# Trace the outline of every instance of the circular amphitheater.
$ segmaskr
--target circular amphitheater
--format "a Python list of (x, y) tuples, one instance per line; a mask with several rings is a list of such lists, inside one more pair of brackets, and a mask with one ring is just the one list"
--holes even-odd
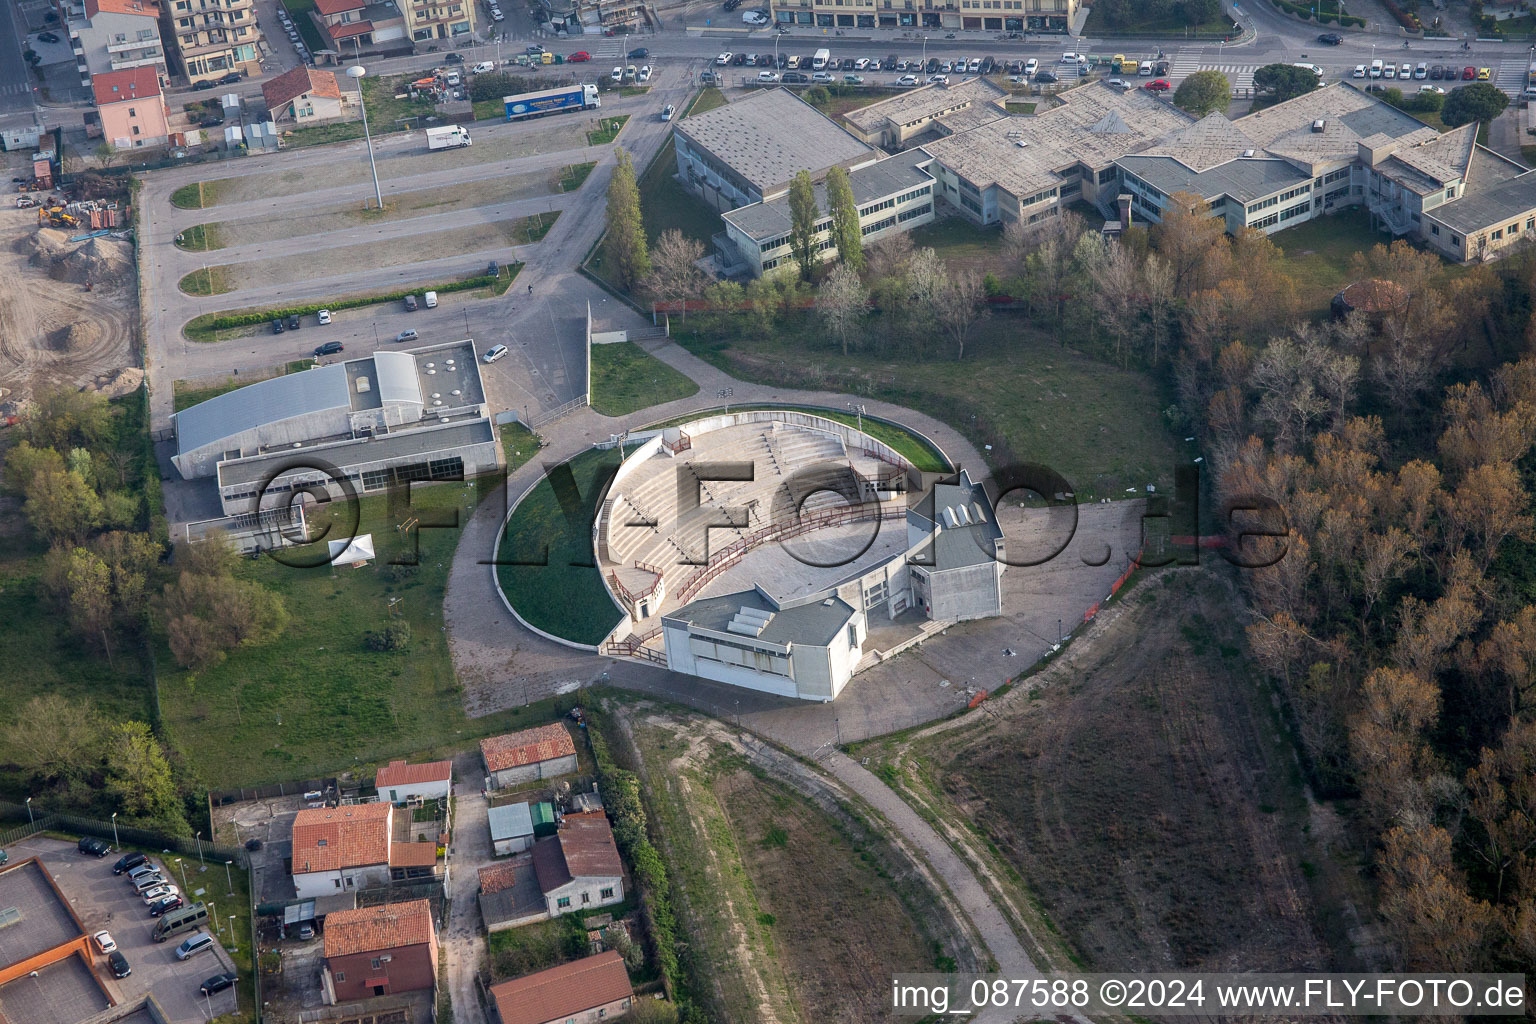
[(736, 610), (719, 628), (737, 634), (765, 634), (768, 619), (812, 616), (799, 608), (833, 604), (838, 586), (903, 557), (908, 550), (907, 495), (921, 485), (909, 461), (890, 446), (851, 426), (809, 413), (786, 410), (753, 410), (712, 416), (640, 435), (639, 447), (626, 454), (609, 485), (593, 526), (593, 544), (605, 588), (626, 615), (604, 644), (603, 652), (667, 663), (662, 620), (720, 599)]

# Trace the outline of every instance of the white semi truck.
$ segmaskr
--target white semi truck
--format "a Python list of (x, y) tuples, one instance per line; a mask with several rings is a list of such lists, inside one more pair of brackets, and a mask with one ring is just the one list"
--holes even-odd
[(472, 139), (467, 129), (460, 125), (427, 128), (426, 133), (429, 146), (429, 150), (436, 150), (463, 147), (472, 145)]

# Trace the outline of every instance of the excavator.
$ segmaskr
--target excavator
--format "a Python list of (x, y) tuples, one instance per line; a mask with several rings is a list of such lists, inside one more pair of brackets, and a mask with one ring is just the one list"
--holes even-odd
[(39, 209), (39, 221), (46, 219), (50, 226), (58, 228), (74, 228), (80, 226), (80, 220), (60, 206)]

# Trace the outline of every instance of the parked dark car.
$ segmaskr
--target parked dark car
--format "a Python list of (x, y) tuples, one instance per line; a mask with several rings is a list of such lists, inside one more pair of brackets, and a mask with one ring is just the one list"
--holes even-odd
[(803, 84), (807, 83), (811, 80), (808, 75), (798, 72), (791, 71), (784, 74), (781, 80), (786, 84)]
[(453, 52), (449, 52), (444, 59), (445, 63), (450, 64), (460, 64), (464, 63), (464, 58), (461, 53)]
[(145, 863), (147, 859), (142, 853), (135, 852), (123, 855), (114, 865), (113, 870), (114, 875), (120, 875)]
[(941, 63), (938, 58), (929, 58), (924, 71), (929, 74), (933, 74), (938, 72)]
[(1432, 80), (1442, 80), (1444, 77), (1444, 67), (1440, 65), (1434, 65), (1429, 70), (1429, 78)]
[(276, 334), (280, 334), (284, 332), (284, 326), (281, 319), (274, 319), (271, 323), (271, 333)]
[(488, 262), (486, 272), (486, 276), (494, 278), (499, 278), (499, 265), (497, 261), (493, 260)]
[(108, 957), (108, 962), (114, 977), (120, 979), (130, 976), (132, 972), (130, 964), (121, 951), (114, 950)]
[(640, 47), (629, 52), (628, 57), (631, 59), (642, 59), (649, 56), (649, 50), (645, 47)]
[(895, 54), (890, 54), (882, 64), (882, 69), (889, 72), (897, 70), (898, 59)]
[(290, 315), (287, 325), (289, 330), (298, 331), (301, 327), (301, 318), (297, 315)]
[(789, 55), (784, 53), (778, 54), (777, 65), (780, 70), (788, 67), (789, 59)]
[(746, 53), (736, 53), (733, 57), (731, 62), (733, 66), (741, 66), (745, 64), (746, 58)]
[(240, 72), (230, 72), (218, 79), (218, 84), (238, 84), (242, 79)]
[(339, 353), (345, 350), (342, 343), (337, 341), (330, 341), (319, 346), (314, 349), (314, 355), (317, 357)]
[(38, 34), (37, 38), (41, 41), (51, 43), (56, 43), (60, 41), (60, 38), (57, 34), (50, 31), (45, 31)]
[(417, 310), (418, 306), (418, 303), (414, 295), (406, 295), (404, 299), (404, 304), (405, 310), (413, 312)]
[(774, 62), (773, 54), (762, 54), (757, 57), (756, 66), (761, 67), (771, 67)]
[(209, 129), (219, 127), (223, 125), (225, 120), (223, 116), (219, 115), (206, 117), (199, 122), (199, 127)]
[(260, 850), (262, 846), (262, 841), (259, 839), (253, 838), (247, 840), (244, 845), (246, 850), (253, 852)]
[(205, 79), (194, 83), (191, 87), (193, 91), (201, 91), (212, 90), (217, 85), (214, 81)]
[(80, 853), (103, 857), (110, 851), (110, 846), (102, 840), (91, 837), (85, 837), (79, 840), (77, 847)]
[(1321, 33), (1317, 38), (1318, 42), (1328, 45), (1340, 45), (1342, 42), (1342, 36), (1336, 33)]
[(1056, 83), (1058, 79), (1055, 73), (1049, 70), (1041, 69), (1033, 78), (1036, 83), (1043, 84)]
[(840, 64), (841, 70), (847, 71), (851, 71), (855, 70), (855, 58), (849, 57), (843, 59)]
[(989, 75), (993, 72), (996, 66), (996, 62), (992, 57), (988, 56), (983, 59), (979, 69), (979, 73), (984, 76)]
[(740, 6), (741, 0), (725, 0), (724, 7), (725, 11), (734, 11)]
[(152, 918), (159, 917), (172, 910), (178, 909), (184, 905), (182, 897), (177, 895), (163, 897), (149, 906), (149, 914)]
[(238, 979), (235, 973), (219, 973), (205, 980), (201, 985), (199, 991), (205, 996), (221, 991), (234, 985)]

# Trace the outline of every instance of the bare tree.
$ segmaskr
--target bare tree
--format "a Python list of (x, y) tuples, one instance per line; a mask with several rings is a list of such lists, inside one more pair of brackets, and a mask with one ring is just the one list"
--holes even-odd
[(979, 276), (973, 270), (966, 270), (952, 276), (940, 293), (937, 314), (938, 319), (945, 332), (956, 347), (956, 359), (963, 359), (966, 341), (975, 324), (988, 316), (990, 311), (986, 308), (984, 290)]
[(866, 269), (872, 281), (905, 276), (908, 264), (914, 253), (914, 247), (910, 235), (903, 232), (888, 235), (873, 243), (865, 251)]
[(869, 307), (868, 295), (856, 270), (845, 261), (835, 266), (817, 291), (816, 308), (830, 332), (838, 338), (843, 355), (848, 355), (850, 337), (857, 329)]
[(707, 282), (696, 262), (704, 256), (704, 246), (697, 240), (684, 235), (678, 229), (669, 229), (661, 234), (650, 251), (651, 268), (644, 282), (645, 288), (657, 297), (683, 302), (686, 317), (686, 301), (699, 295)]
[(1098, 264), (1091, 271), (1094, 288), (1093, 303), (1102, 323), (1114, 340), (1116, 360), (1123, 366), (1127, 361), (1127, 343), (1138, 325), (1143, 307), (1140, 294), (1141, 277), (1135, 256), (1124, 246), (1111, 244)]

